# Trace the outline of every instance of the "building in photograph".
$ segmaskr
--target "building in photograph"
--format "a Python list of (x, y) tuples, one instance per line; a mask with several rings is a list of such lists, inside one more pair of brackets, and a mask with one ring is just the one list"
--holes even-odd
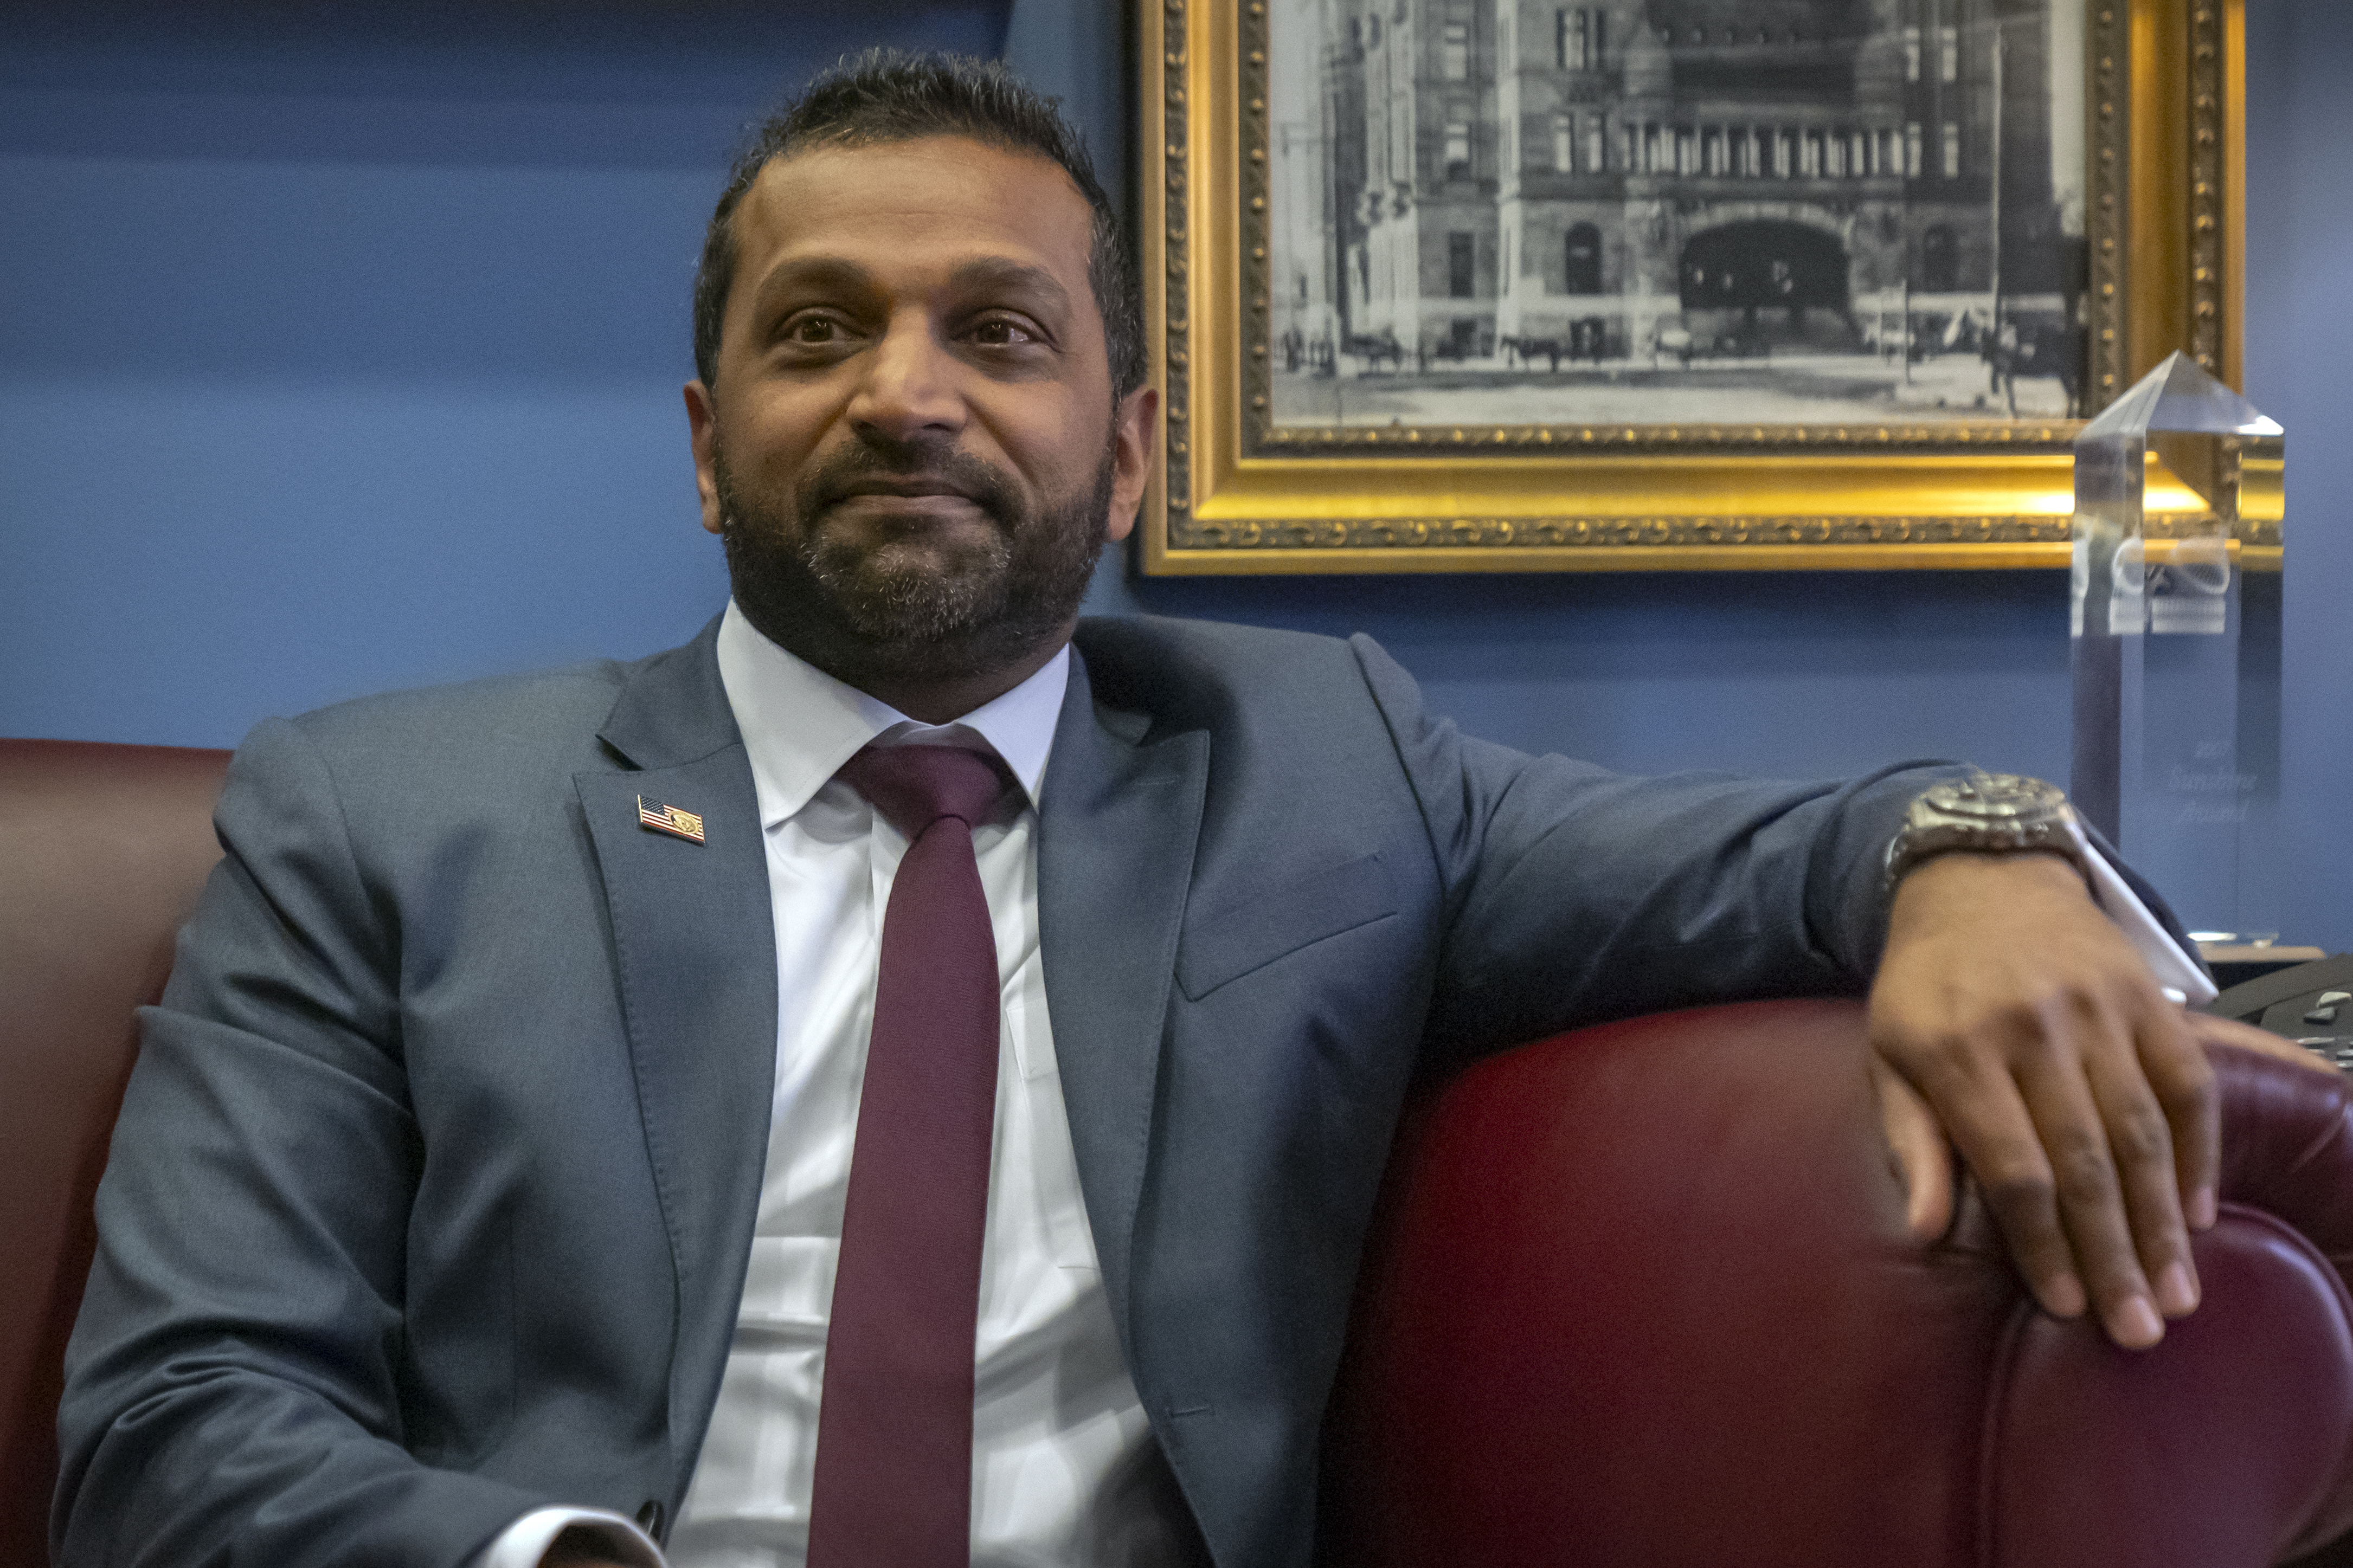
[(1317, 39), (1315, 118), (1277, 128), (1278, 321), (1293, 359), (1330, 353), (1415, 370), (1443, 361), (1759, 357), (1774, 351), (1893, 354), (1931, 347), (2042, 346), (2043, 374), (2071, 349), (2082, 251), (2080, 211), (2064, 235), (2053, 184), (2051, 0), (1637, 0), (1566, 5), (1548, 0), (1291, 0)]

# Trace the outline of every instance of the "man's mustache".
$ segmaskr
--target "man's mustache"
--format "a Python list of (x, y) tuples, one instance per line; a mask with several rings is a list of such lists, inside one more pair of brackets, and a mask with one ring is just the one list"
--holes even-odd
[(881, 444), (870, 439), (858, 442), (818, 460), (803, 474), (799, 487), (804, 517), (812, 517), (822, 509), (865, 493), (947, 493), (964, 496), (999, 523), (1008, 523), (1018, 515), (1018, 491), (1008, 476), (987, 460), (940, 443)]

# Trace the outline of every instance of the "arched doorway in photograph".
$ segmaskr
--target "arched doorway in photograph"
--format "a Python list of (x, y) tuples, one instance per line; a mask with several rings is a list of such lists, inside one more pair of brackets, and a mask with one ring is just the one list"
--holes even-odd
[(1683, 248), (1680, 277), (1682, 302), (1686, 310), (1771, 306), (1822, 308), (1843, 311), (1849, 304), (1849, 261), (1837, 237), (1799, 222), (1758, 218), (1726, 224), (1696, 234)]
[[(1713, 336), (1725, 350), (1746, 353), (1762, 351), (1767, 343), (1820, 339), (1825, 348), (1852, 332), (1848, 256), (1837, 237), (1797, 221), (1782, 219), (1749, 219), (1721, 225), (1695, 235), (1683, 246), (1679, 270), (1680, 297), (1689, 330)], [(1821, 312), (1810, 322), (1809, 311)]]
[(1565, 293), (1574, 295), (1593, 295), (1602, 292), (1601, 236), (1597, 225), (1580, 221), (1567, 228), (1565, 240), (1566, 269)]
[(1926, 229), (1921, 236), (1921, 289), (1929, 293), (1953, 292), (1957, 287), (1957, 249), (1955, 232), (1949, 225), (1936, 224)]

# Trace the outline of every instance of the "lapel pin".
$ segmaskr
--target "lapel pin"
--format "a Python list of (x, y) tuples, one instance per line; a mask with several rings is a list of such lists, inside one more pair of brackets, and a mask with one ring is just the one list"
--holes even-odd
[(638, 820), (643, 827), (672, 836), (699, 845), (706, 841), (702, 816), (671, 805), (650, 804), (640, 795), (637, 799)]

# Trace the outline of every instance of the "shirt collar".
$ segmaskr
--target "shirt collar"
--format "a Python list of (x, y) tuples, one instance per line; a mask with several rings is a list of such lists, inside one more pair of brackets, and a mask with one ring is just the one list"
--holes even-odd
[(892, 743), (953, 742), (977, 735), (1006, 763), (1033, 805), (1038, 797), (1070, 675), (1067, 643), (1042, 668), (1015, 688), (946, 726), (926, 726), (801, 659), (754, 629), (731, 597), (716, 638), (716, 655), (723, 686), (743, 737), (753, 771), (764, 830), (797, 814), (847, 761), (868, 743), (887, 734)]

